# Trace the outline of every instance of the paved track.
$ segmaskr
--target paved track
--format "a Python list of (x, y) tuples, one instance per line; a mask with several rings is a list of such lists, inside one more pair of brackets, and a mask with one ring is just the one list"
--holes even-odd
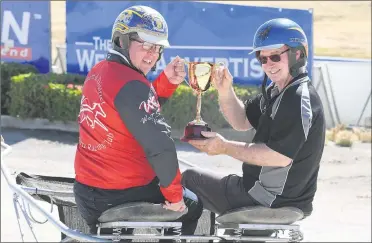
[[(341, 148), (330, 145), (326, 146), (319, 178), (318, 191), (315, 199), (313, 215), (301, 223), (306, 242), (316, 241), (351, 242), (360, 241), (371, 242), (371, 151), (370, 144), (357, 144), (352, 148)], [(5, 159), (11, 173), (25, 172), (29, 174), (38, 174), (69, 177), (73, 177), (73, 163), (75, 147), (78, 140), (76, 134), (56, 131), (39, 131), (12, 129), (2, 129), (2, 134), (8, 144), (12, 146), (13, 152)], [(198, 166), (225, 174), (230, 173), (241, 174), (241, 162), (225, 156), (215, 156), (211, 157), (198, 152), (189, 145), (182, 143), (177, 143), (177, 150), (180, 159), (184, 159)], [(1, 242), (17, 242), (21, 240), (14, 211), (12, 207), (11, 193), (1, 174)], [(35, 225), (36, 234), (39, 241), (58, 241), (60, 234), (51, 224)], [(25, 241), (34, 241), (30, 232), (22, 219), (23, 228), (26, 233)], [(181, 163), (182, 172), (187, 166)], [(50, 209), (48, 204), (43, 204), (46, 208)]]

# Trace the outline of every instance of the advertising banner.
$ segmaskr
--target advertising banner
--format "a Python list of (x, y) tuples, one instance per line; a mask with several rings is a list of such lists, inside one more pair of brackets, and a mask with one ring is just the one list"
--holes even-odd
[(11, 62), (26, 63), (34, 65), (41, 73), (46, 73), (50, 71), (51, 55), (51, 31), (50, 8), (50, 1), (1, 1), (1, 62)]
[(234, 84), (253, 85), (260, 84), (263, 78), (263, 72), (259, 63), (253, 54), (248, 55), (252, 48), (254, 35), (257, 28), (266, 21), (275, 18), (284, 17), (294, 20), (303, 28), (308, 38), (309, 46), (309, 57), (308, 70), (311, 77), (311, 69), (313, 60), (313, 16), (311, 11), (307, 10), (287, 9), (263, 7), (246, 6), (217, 3), (191, 2), (141, 1), (67, 1), (66, 11), (67, 31), (67, 71), (71, 73), (87, 74), (93, 65), (105, 58), (105, 54), (111, 46), (111, 32), (113, 23), (118, 14), (128, 7), (135, 5), (144, 5), (154, 8), (162, 14), (167, 22), (169, 30), (169, 40), (171, 47), (166, 50), (157, 65), (156, 71), (148, 75), (150, 80), (157, 76), (174, 57), (179, 56), (189, 61), (196, 61), (225, 62), (234, 77)]

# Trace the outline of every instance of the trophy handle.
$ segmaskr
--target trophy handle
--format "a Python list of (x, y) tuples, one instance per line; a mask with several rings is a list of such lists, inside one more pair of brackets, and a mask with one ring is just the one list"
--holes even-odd
[[(213, 86), (213, 82), (215, 78), (214, 78), (213, 74), (217, 68), (225, 66), (226, 65), (222, 62), (218, 62), (220, 63), (213, 63), (215, 64), (210, 63), (211, 65), (212, 70), (210, 71), (212, 71), (212, 75), (211, 79), (212, 81), (210, 85)], [(181, 59), (185, 62), (184, 63), (187, 67), (187, 71), (189, 75), (187, 76), (190, 76), (190, 69), (189, 71), (190, 66), (189, 64), (193, 62), (190, 62), (184, 59)], [(188, 86), (192, 88), (192, 87), (188, 80), (186, 79), (184, 79), (184, 81)], [(190, 80), (190, 77), (189, 78)]]
[[(184, 63), (187, 67), (188, 79), (191, 79), (194, 74), (195, 74), (195, 70), (191, 70), (189, 69), (193, 67), (189, 64), (196, 63), (194, 62), (190, 62), (184, 59), (181, 59), (185, 62)], [(187, 79), (184, 79), (184, 81), (187, 85), (193, 89), (194, 89), (193, 87)], [(199, 64), (205, 63), (203, 62), (196, 62)], [(212, 70), (210, 71), (213, 71), (213, 65), (210, 66), (212, 66)]]

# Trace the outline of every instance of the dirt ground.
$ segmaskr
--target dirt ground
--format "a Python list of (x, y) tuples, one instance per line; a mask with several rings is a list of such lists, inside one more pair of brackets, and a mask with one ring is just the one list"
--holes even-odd
[[(371, 143), (356, 143), (350, 148), (340, 147), (330, 144), (326, 146), (322, 159), (318, 183), (318, 188), (314, 203), (314, 211), (312, 215), (299, 224), (304, 233), (304, 242), (371, 242)], [(70, 177), (74, 175), (73, 165), (74, 153), (78, 139), (76, 134), (66, 132), (8, 129), (2, 128), (2, 135), (13, 148), (13, 152), (5, 160), (12, 173), (25, 172), (29, 174), (35, 174)], [(227, 175), (229, 173), (241, 174), (241, 162), (226, 156), (209, 156), (196, 150), (187, 144), (183, 143), (176, 143), (179, 158), (190, 162), (197, 166)], [(3, 180), (2, 175), (1, 206), (1, 241), (11, 242), (20, 241), (20, 239), (9, 190)], [(49, 224), (36, 225), (37, 235), (43, 241), (53, 241), (58, 240), (59, 234), (55, 228)], [(48, 205), (43, 206), (48, 210)]]
[[(313, 9), (314, 17), (314, 39), (315, 55), (322, 56), (335, 56), (344, 57), (367, 58), (371, 58), (371, 1), (217, 1), (224, 3), (233, 4), (288, 8), (307, 9)], [(56, 55), (55, 44), (65, 44), (65, 1), (51, 1), (52, 27), (52, 44), (53, 48), (52, 55), (54, 60)]]

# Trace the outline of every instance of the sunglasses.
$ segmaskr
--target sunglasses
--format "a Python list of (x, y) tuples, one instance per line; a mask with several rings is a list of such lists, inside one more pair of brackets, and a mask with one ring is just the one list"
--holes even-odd
[(262, 64), (266, 64), (268, 60), (268, 57), (271, 61), (276, 62), (277, 62), (281, 61), (281, 57), (280, 56), (284, 53), (290, 50), (288, 49), (284, 51), (279, 54), (277, 54), (271, 55), (267, 57), (268, 56), (258, 56), (257, 58), (260, 62)]
[(154, 44), (148, 42), (142, 41), (139, 40), (134, 38), (130, 38), (131, 41), (135, 41), (142, 44), (142, 48), (147, 51), (150, 51), (151, 50), (155, 52), (155, 53), (159, 53), (159, 54), (163, 52), (164, 48), (163, 46)]

